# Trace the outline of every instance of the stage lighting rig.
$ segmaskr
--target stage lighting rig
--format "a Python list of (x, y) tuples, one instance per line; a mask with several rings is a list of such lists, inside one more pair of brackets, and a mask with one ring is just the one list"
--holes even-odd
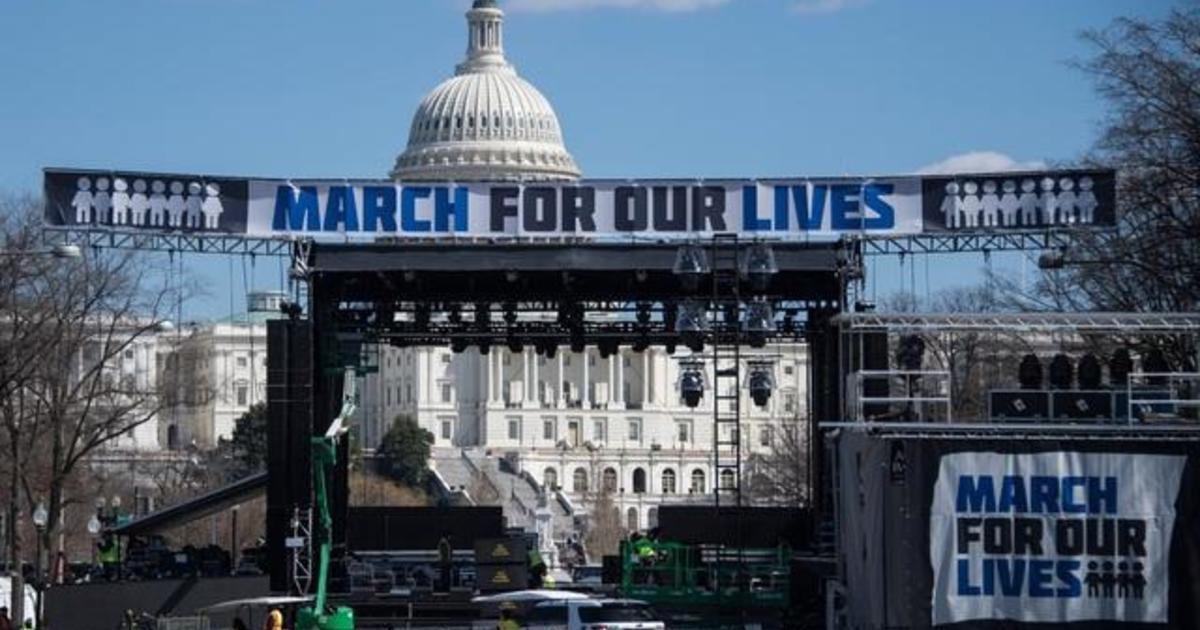
[(645, 302), (637, 303), (636, 312), (636, 320), (640, 327), (644, 328), (650, 324), (652, 317), (652, 304)]
[(1127, 349), (1122, 348), (1115, 350), (1109, 361), (1109, 368), (1110, 382), (1113, 386), (1124, 387), (1128, 384), (1130, 374), (1133, 370), (1133, 363), (1131, 355)]
[(767, 290), (773, 276), (779, 272), (779, 268), (776, 262), (773, 249), (768, 243), (754, 243), (747, 248), (743, 258), (742, 273), (749, 282), (752, 291), (763, 292)]
[(704, 335), (708, 328), (708, 315), (704, 304), (697, 301), (687, 301), (680, 306), (676, 322), (676, 329), (679, 333), (684, 344), (695, 353), (702, 353), (704, 346)]
[(1084, 390), (1096, 390), (1100, 389), (1102, 381), (1102, 368), (1098, 357), (1091, 353), (1086, 353), (1080, 360), (1077, 367), (1077, 377), (1079, 389)]
[(615, 339), (603, 339), (597, 343), (601, 358), (606, 359), (619, 353), (619, 341)]
[(419, 332), (428, 332), (431, 319), (431, 306), (427, 303), (417, 303), (414, 308), (414, 320), (415, 329)]
[(466, 348), (468, 344), (466, 339), (462, 337), (455, 337), (450, 340), (450, 347), (453, 353), (462, 353)]
[(1041, 388), (1043, 380), (1043, 372), (1042, 365), (1037, 355), (1031, 353), (1025, 355), (1020, 362), (1018, 369), (1018, 379), (1021, 389), (1026, 390), (1036, 390)]
[(474, 323), (477, 330), (481, 332), (488, 332), (490, 325), (490, 304), (486, 302), (480, 302), (475, 304), (475, 318)]
[(703, 248), (697, 244), (684, 244), (677, 249), (675, 262), (673, 268), (673, 273), (678, 276), (684, 289), (690, 292), (694, 292), (698, 290), (703, 277), (711, 271), (707, 255)]
[(766, 407), (770, 399), (770, 393), (775, 387), (775, 378), (772, 373), (772, 361), (751, 361), (745, 366), (750, 368), (750, 376), (746, 381), (746, 389), (750, 389), (750, 399), (759, 407)]
[(680, 362), (681, 374), (679, 384), (680, 394), (688, 408), (696, 408), (703, 397), (705, 388), (704, 375), (704, 365), (702, 361), (696, 360)]
[(1054, 356), (1051, 361), (1048, 369), (1050, 386), (1054, 389), (1063, 390), (1067, 390), (1071, 389), (1074, 378), (1074, 368), (1070, 359), (1065, 354), (1059, 353)]
[(763, 348), (766, 344), (767, 335), (775, 331), (774, 312), (770, 303), (764, 300), (756, 300), (748, 303), (746, 307), (745, 330), (748, 334), (748, 342), (751, 348)]

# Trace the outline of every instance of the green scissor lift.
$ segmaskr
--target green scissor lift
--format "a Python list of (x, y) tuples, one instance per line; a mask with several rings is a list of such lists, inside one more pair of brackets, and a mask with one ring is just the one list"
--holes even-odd
[(678, 542), (621, 541), (619, 554), (622, 560), (621, 592), (624, 596), (643, 600), (658, 606), (706, 606), (785, 610), (789, 606), (791, 549), (785, 546), (762, 549), (749, 548), (738, 550), (718, 545), (685, 545)]

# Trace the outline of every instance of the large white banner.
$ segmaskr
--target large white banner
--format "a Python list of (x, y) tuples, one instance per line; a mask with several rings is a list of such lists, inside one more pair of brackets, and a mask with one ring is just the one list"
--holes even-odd
[(593, 239), (692, 238), (724, 232), (781, 239), (833, 239), (844, 233), (889, 234), (915, 234), (923, 231), (921, 180), (908, 178), (875, 181), (687, 182), (630, 182), (528, 185), (481, 184), (465, 185), (366, 183), (327, 181), (250, 181), (246, 232), (256, 236), (317, 236), (334, 233), (351, 238), (393, 234), (408, 237), (580, 237)]
[(56, 226), (89, 226), (127, 230), (250, 235), (269, 238), (308, 238), (332, 241), (402, 237), (406, 239), (564, 237), (586, 241), (674, 241), (702, 238), (717, 233), (735, 233), (747, 238), (793, 241), (826, 241), (844, 237), (900, 236), (923, 233), (1114, 225), (1115, 219), (1115, 180), (1113, 171), (1075, 170), (1016, 173), (880, 177), (689, 180), (587, 180), (565, 183), (401, 183), (385, 180), (310, 179), (262, 179), (198, 175), (64, 169), (45, 170), (46, 224)]
[(1175, 506), (1186, 457), (1141, 454), (1058, 452), (1026, 454), (967, 452), (942, 456), (930, 516), (930, 559), (934, 573), (932, 616), (934, 625), (988, 619), (1040, 622), (1114, 621), (1165, 623), (1167, 618), (1169, 548), (1175, 519)]

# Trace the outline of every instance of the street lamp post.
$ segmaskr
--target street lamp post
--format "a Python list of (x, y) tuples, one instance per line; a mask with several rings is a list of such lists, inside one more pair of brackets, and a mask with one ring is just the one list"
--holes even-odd
[(44, 548), (42, 540), (48, 521), (49, 514), (44, 504), (39, 502), (32, 515), (32, 520), (37, 532), (36, 543), (35, 569), (34, 573), (35, 605), (34, 617), (35, 627), (41, 627), (42, 623), (41, 613), (42, 609), (42, 593), (45, 583), (42, 575), (44, 566), (42, 556)]
[[(99, 511), (91, 516), (87, 524), (87, 530), (91, 538), (91, 566), (95, 566), (97, 558), (96, 552), (100, 534), (102, 530), (103, 525), (99, 517)], [(104, 498), (97, 499), (98, 511), (101, 506), (100, 503)]]

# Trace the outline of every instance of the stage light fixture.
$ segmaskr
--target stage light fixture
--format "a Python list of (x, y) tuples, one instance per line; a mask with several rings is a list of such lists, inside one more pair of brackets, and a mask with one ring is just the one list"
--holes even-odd
[(754, 243), (745, 252), (742, 271), (753, 290), (759, 292), (766, 291), (770, 284), (772, 277), (780, 271), (776, 262), (773, 248), (767, 243)]
[(639, 353), (644, 353), (649, 348), (650, 342), (647, 336), (641, 335), (632, 343), (632, 351)]
[(699, 370), (693, 367), (687, 369), (682, 373), (680, 383), (680, 393), (686, 405), (690, 408), (694, 408), (698, 406), (703, 396), (704, 388), (703, 375)]
[(763, 348), (766, 344), (767, 335), (775, 331), (774, 312), (771, 304), (763, 300), (756, 300), (747, 304), (746, 308), (745, 329), (748, 334), (749, 345), (753, 348)]
[(639, 325), (644, 326), (648, 325), (650, 323), (652, 316), (652, 311), (651, 313), (652, 306), (650, 303), (642, 302), (637, 305), (636, 316), (636, 320)]
[(1086, 353), (1080, 360), (1077, 367), (1077, 377), (1078, 385), (1081, 390), (1096, 390), (1100, 389), (1102, 381), (1102, 368), (1099, 360), (1093, 353)]
[(573, 331), (570, 340), (570, 348), (573, 353), (580, 354), (585, 351), (586, 347), (582, 331), (576, 330), (578, 331)]
[(676, 351), (677, 345), (675, 341), (671, 340), (664, 343), (664, 349), (668, 355), (674, 355)]
[(503, 317), (505, 323), (511, 326), (517, 322), (516, 304), (511, 302), (506, 302), (503, 307), (504, 312)]
[(726, 325), (732, 328), (737, 326), (740, 318), (740, 307), (737, 302), (725, 304), (722, 308), (723, 320)]
[(521, 353), (524, 347), (520, 338), (514, 335), (509, 335), (506, 340), (506, 344), (508, 348), (512, 353), (517, 354)]
[(490, 304), (485, 302), (480, 302), (475, 304), (475, 326), (478, 331), (487, 331), (490, 323)]
[(668, 332), (673, 332), (676, 330), (676, 326), (678, 314), (678, 308), (677, 304), (664, 302), (663, 307), (663, 323), (664, 329)]
[(1071, 360), (1065, 354), (1059, 353), (1052, 358), (1048, 369), (1049, 381), (1052, 388), (1060, 390), (1067, 390), (1071, 389), (1074, 378), (1074, 369)]
[[(1142, 372), (1156, 374), (1164, 374), (1172, 371), (1164, 353), (1158, 348), (1152, 348), (1142, 359)], [(1152, 385), (1161, 386), (1167, 384), (1167, 376), (1152, 376), (1147, 378), (1147, 383)]]
[(1036, 390), (1041, 388), (1043, 380), (1043, 371), (1041, 362), (1035, 354), (1030, 353), (1025, 355), (1020, 362), (1018, 370), (1018, 379), (1021, 389), (1026, 390)]
[(427, 332), (428, 330), (431, 318), (431, 306), (427, 303), (420, 303), (415, 306), (414, 313), (414, 320), (415, 328), (420, 332)]
[(489, 339), (485, 338), (481, 338), (478, 343), (479, 350), (482, 355), (488, 355), (490, 352), (491, 343)]
[(1046, 270), (1054, 270), (1063, 269), (1066, 265), (1066, 258), (1064, 252), (1060, 250), (1050, 250), (1042, 253), (1038, 258), (1037, 262), (1039, 269)]
[(451, 304), (448, 308), (447, 318), (450, 323), (456, 325), (461, 324), (462, 318), (461, 305), (457, 304)]
[(758, 407), (762, 408), (766, 407), (771, 395), (773, 386), (773, 381), (769, 368), (763, 367), (753, 369), (749, 377), (748, 386), (749, 392), (753, 401)]
[(619, 353), (619, 341), (615, 339), (604, 339), (597, 344), (601, 358), (606, 359)]
[(1127, 349), (1122, 348), (1115, 351), (1109, 361), (1109, 365), (1110, 383), (1115, 386), (1123, 387), (1128, 384), (1129, 375), (1133, 370), (1133, 362), (1130, 353)]
[(780, 329), (783, 333), (792, 334), (796, 332), (796, 322), (795, 320), (798, 313), (796, 309), (788, 309), (785, 310)]
[(679, 332), (683, 343), (693, 351), (698, 353), (703, 351), (704, 343), (704, 334), (708, 327), (707, 313), (704, 305), (696, 301), (687, 301), (679, 307), (676, 323), (676, 328)]
[(467, 344), (465, 339), (460, 337), (451, 338), (450, 345), (452, 352), (457, 353), (461, 353), (466, 350)]
[(695, 292), (699, 287), (703, 276), (711, 271), (706, 253), (702, 247), (696, 244), (684, 244), (677, 249), (673, 272), (679, 278), (684, 289), (690, 292)]

